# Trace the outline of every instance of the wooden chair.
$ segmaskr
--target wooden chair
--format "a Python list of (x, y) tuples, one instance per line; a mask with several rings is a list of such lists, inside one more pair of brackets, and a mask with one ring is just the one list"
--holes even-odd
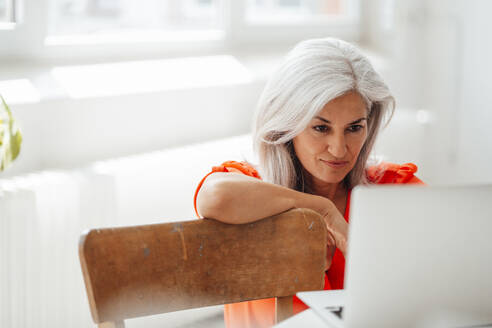
[(323, 289), (326, 254), (326, 227), (319, 214), (309, 209), (294, 209), (272, 217), (249, 224), (233, 225), (207, 219), (190, 221), (116, 228), (94, 229), (82, 234), (79, 245), (79, 255), (93, 321), (100, 327), (123, 327), (126, 319), (186, 309), (258, 299), (276, 297), (276, 318), (278, 322), (292, 315), (292, 296), (299, 291)]

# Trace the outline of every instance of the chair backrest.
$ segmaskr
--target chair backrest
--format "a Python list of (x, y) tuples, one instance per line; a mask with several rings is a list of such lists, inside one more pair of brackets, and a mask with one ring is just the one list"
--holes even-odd
[(207, 219), (159, 224), (89, 230), (81, 235), (79, 246), (79, 255), (93, 321), (103, 327), (121, 327), (125, 319), (193, 308), (266, 298), (277, 297), (277, 321), (292, 315), (292, 295), (299, 291), (323, 289), (324, 283), (324, 274), (326, 259), (326, 227), (319, 214), (309, 209), (295, 209), (253, 223), (234, 225)]

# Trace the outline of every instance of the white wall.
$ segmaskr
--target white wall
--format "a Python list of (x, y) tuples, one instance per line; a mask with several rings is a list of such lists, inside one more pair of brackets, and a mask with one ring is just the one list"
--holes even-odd
[(459, 172), (458, 178), (464, 181), (483, 182), (492, 183), (492, 171), (490, 167), (492, 160), (492, 85), (491, 81), (492, 71), (492, 40), (489, 34), (492, 29), (492, 22), (489, 17), (492, 10), (492, 1), (481, 0), (470, 2), (463, 11), (466, 22), (463, 26), (463, 63), (461, 76), (462, 80), (462, 92), (458, 118), (460, 123), (458, 131), (453, 132), (458, 135), (456, 149), (457, 164), (454, 172)]
[(490, 1), (476, 0), (474, 1), (439, 1), (429, 2), (427, 29), (427, 61), (425, 69), (426, 97), (427, 106), (434, 112), (434, 119), (428, 135), (426, 164), (435, 180), (441, 183), (492, 183), (492, 172), (487, 168), (492, 158), (492, 131), (488, 126), (492, 116), (492, 98), (489, 77), (492, 72), (492, 64), (490, 60), (492, 53), (492, 40), (483, 33), (492, 30), (492, 23), (489, 18), (492, 5)]
[(250, 84), (240, 86), (208, 88), (89, 99), (82, 99), (75, 101), (69, 99), (44, 101), (38, 104), (29, 104), (12, 106), (23, 132), (24, 140), (21, 155), (12, 167), (6, 173), (12, 174), (40, 169), (82, 166), (92, 161), (146, 152), (169, 147), (245, 133), (250, 130), (250, 117), (255, 105), (256, 97), (262, 85)]
[[(382, 73), (395, 95), (397, 102), (397, 111), (403, 108), (408, 108), (418, 115), (417, 110), (427, 111), (431, 116), (420, 116), (425, 121), (429, 121), (420, 132), (404, 135), (413, 139), (413, 150), (399, 150), (418, 157), (421, 177), (430, 184), (484, 183), (492, 183), (492, 173), (488, 168), (488, 164), (492, 158), (492, 130), (488, 128), (488, 123), (491, 119), (492, 105), (489, 77), (492, 73), (491, 53), (492, 41), (488, 35), (488, 31), (492, 31), (492, 23), (489, 18), (492, 7), (492, 2), (485, 0), (462, 1), (458, 0), (413, 1), (409, 0), (372, 0), (363, 3), (365, 12), (362, 37), (367, 46), (384, 54), (387, 61), (386, 69)], [(385, 14), (388, 7), (392, 13), (391, 29), (384, 29)]]

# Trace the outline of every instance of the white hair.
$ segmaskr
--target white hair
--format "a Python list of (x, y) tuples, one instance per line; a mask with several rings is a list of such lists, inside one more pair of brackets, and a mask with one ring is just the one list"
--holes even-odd
[(330, 101), (351, 91), (357, 91), (367, 104), (368, 118), (368, 134), (354, 167), (344, 179), (347, 188), (367, 183), (365, 171), (367, 160), (372, 149), (382, 121), (389, 122), (394, 110), (395, 102), (387, 86), (365, 56), (354, 46), (344, 41), (332, 38), (305, 40), (296, 45), (286, 56), (281, 64), (269, 79), (261, 95), (256, 110), (253, 129), (254, 150), (258, 156), (260, 176), (266, 181), (298, 190), (304, 191), (302, 167), (293, 149), (292, 139), (305, 129), (308, 124), (322, 109)]

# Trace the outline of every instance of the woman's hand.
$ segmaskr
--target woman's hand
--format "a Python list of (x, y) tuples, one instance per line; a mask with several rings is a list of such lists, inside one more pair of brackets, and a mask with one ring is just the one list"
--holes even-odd
[(336, 246), (329, 241), (327, 243), (327, 251), (326, 262), (325, 271), (326, 271), (331, 267), (333, 258), (334, 255), (336, 250)]
[(348, 228), (348, 224), (335, 206), (333, 204), (334, 210), (330, 207), (322, 216), (325, 222), (327, 229), (327, 265), (325, 269), (326, 271), (331, 267), (332, 261), (336, 248), (339, 248), (345, 257), (346, 255), (347, 242)]
[(329, 199), (325, 197), (294, 191), (295, 195), (294, 202), (294, 208), (309, 208), (315, 211), (321, 215), (325, 223), (327, 230), (327, 269), (331, 266), (334, 253), (336, 248), (340, 249), (344, 256), (346, 255), (348, 232), (348, 224), (333, 202)]
[(338, 247), (345, 257), (346, 256), (348, 229), (348, 224), (345, 220), (332, 201), (324, 197), (318, 196), (318, 205), (313, 208), (316, 211), (321, 214), (327, 229), (327, 264), (326, 271), (331, 266), (333, 257), (336, 249)]
[(329, 239), (329, 243), (340, 249), (344, 256), (346, 255), (348, 232), (348, 224), (335, 206), (331, 201), (327, 199), (331, 204), (321, 214), (324, 220), (328, 231)]

